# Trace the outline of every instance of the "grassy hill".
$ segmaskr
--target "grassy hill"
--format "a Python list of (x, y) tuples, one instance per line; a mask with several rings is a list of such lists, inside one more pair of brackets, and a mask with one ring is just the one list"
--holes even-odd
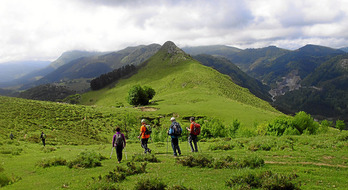
[(111, 86), (98, 91), (89, 92), (83, 95), (82, 99), (82, 103), (87, 105), (110, 106), (121, 106), (130, 107), (126, 100), (130, 88), (134, 85), (150, 86), (156, 91), (156, 95), (153, 100), (151, 107), (157, 110), (149, 114), (155, 115), (172, 114), (178, 115), (180, 118), (188, 116), (203, 116), (216, 117), (228, 123), (236, 119), (249, 126), (278, 116), (280, 113), (264, 101), (251, 94), (248, 90), (233, 83), (229, 77), (220, 73), (213, 69), (202, 65), (191, 57), (178, 48), (171, 42), (167, 42), (162, 47), (155, 55), (145, 62), (142, 69), (135, 75), (128, 79), (122, 80)]

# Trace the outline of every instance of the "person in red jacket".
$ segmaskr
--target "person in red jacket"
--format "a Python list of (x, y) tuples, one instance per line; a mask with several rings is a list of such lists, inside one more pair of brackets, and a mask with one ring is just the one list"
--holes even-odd
[(140, 133), (141, 132), (138, 137), (139, 140), (141, 137), (141, 147), (144, 148), (144, 152), (146, 155), (147, 151), (149, 153), (151, 153), (151, 149), (148, 148), (148, 141), (150, 137), (150, 136), (151, 135), (146, 133), (147, 129), (146, 124), (146, 120), (144, 119), (141, 120), (142, 125), (140, 129)]
[[(188, 136), (188, 141), (190, 145), (191, 149), (191, 152), (198, 152), (197, 143), (198, 141), (197, 134), (195, 134), (194, 129), (196, 122), (195, 124), (195, 119), (196, 118), (192, 117), (190, 119), (191, 125), (190, 123), (190, 128), (186, 128), (190, 133), (189, 138)], [(192, 142), (194, 143), (194, 147), (193, 148)]]

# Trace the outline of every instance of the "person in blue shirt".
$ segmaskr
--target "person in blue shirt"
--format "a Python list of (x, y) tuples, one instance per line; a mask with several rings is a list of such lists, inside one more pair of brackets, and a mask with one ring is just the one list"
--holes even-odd
[(171, 143), (174, 155), (175, 156), (177, 156), (177, 154), (181, 155), (181, 151), (179, 145), (179, 136), (181, 135), (182, 129), (180, 125), (176, 120), (173, 116), (171, 119), (172, 124), (171, 124), (167, 134), (171, 136)]

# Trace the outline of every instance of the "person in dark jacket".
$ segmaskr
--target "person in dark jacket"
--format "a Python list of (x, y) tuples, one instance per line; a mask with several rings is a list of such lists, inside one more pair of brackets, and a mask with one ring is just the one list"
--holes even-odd
[(41, 135), (40, 136), (41, 141), (42, 139), (43, 146), (45, 146), (45, 144), (46, 134), (42, 131)]
[(120, 163), (122, 159), (122, 152), (126, 145), (126, 141), (125, 137), (123, 133), (121, 133), (121, 130), (118, 126), (116, 129), (116, 133), (113, 137), (113, 139), (112, 144), (114, 148), (115, 146), (118, 162), (119, 163)]
[[(179, 145), (179, 137), (182, 131), (182, 129), (179, 123), (177, 122), (176, 121), (174, 117), (172, 117), (171, 120), (172, 124), (171, 124), (167, 134), (171, 136), (171, 143), (174, 155), (175, 156), (177, 156), (177, 152), (180, 156), (181, 155), (181, 151)], [(177, 134), (175, 134), (175, 130), (174, 128), (178, 128), (176, 130), (178, 130)]]

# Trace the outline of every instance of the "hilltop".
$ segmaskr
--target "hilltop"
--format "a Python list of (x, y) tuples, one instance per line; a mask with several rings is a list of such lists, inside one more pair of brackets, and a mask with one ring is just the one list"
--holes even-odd
[(156, 54), (143, 63), (138, 73), (127, 79), (121, 80), (116, 83), (101, 90), (89, 92), (82, 96), (82, 103), (89, 105), (130, 107), (126, 100), (129, 90), (133, 85), (150, 86), (155, 89), (156, 95), (152, 102), (151, 106), (155, 111), (148, 113), (153, 115), (174, 114), (182, 117), (195, 115), (203, 116), (216, 117), (221, 119), (228, 123), (235, 119), (239, 119), (248, 125), (252, 125), (255, 122), (261, 122), (274, 117), (280, 113), (267, 103), (250, 93), (248, 89), (238, 86), (228, 77), (209, 67), (204, 66), (180, 49), (172, 42), (166, 42)]

